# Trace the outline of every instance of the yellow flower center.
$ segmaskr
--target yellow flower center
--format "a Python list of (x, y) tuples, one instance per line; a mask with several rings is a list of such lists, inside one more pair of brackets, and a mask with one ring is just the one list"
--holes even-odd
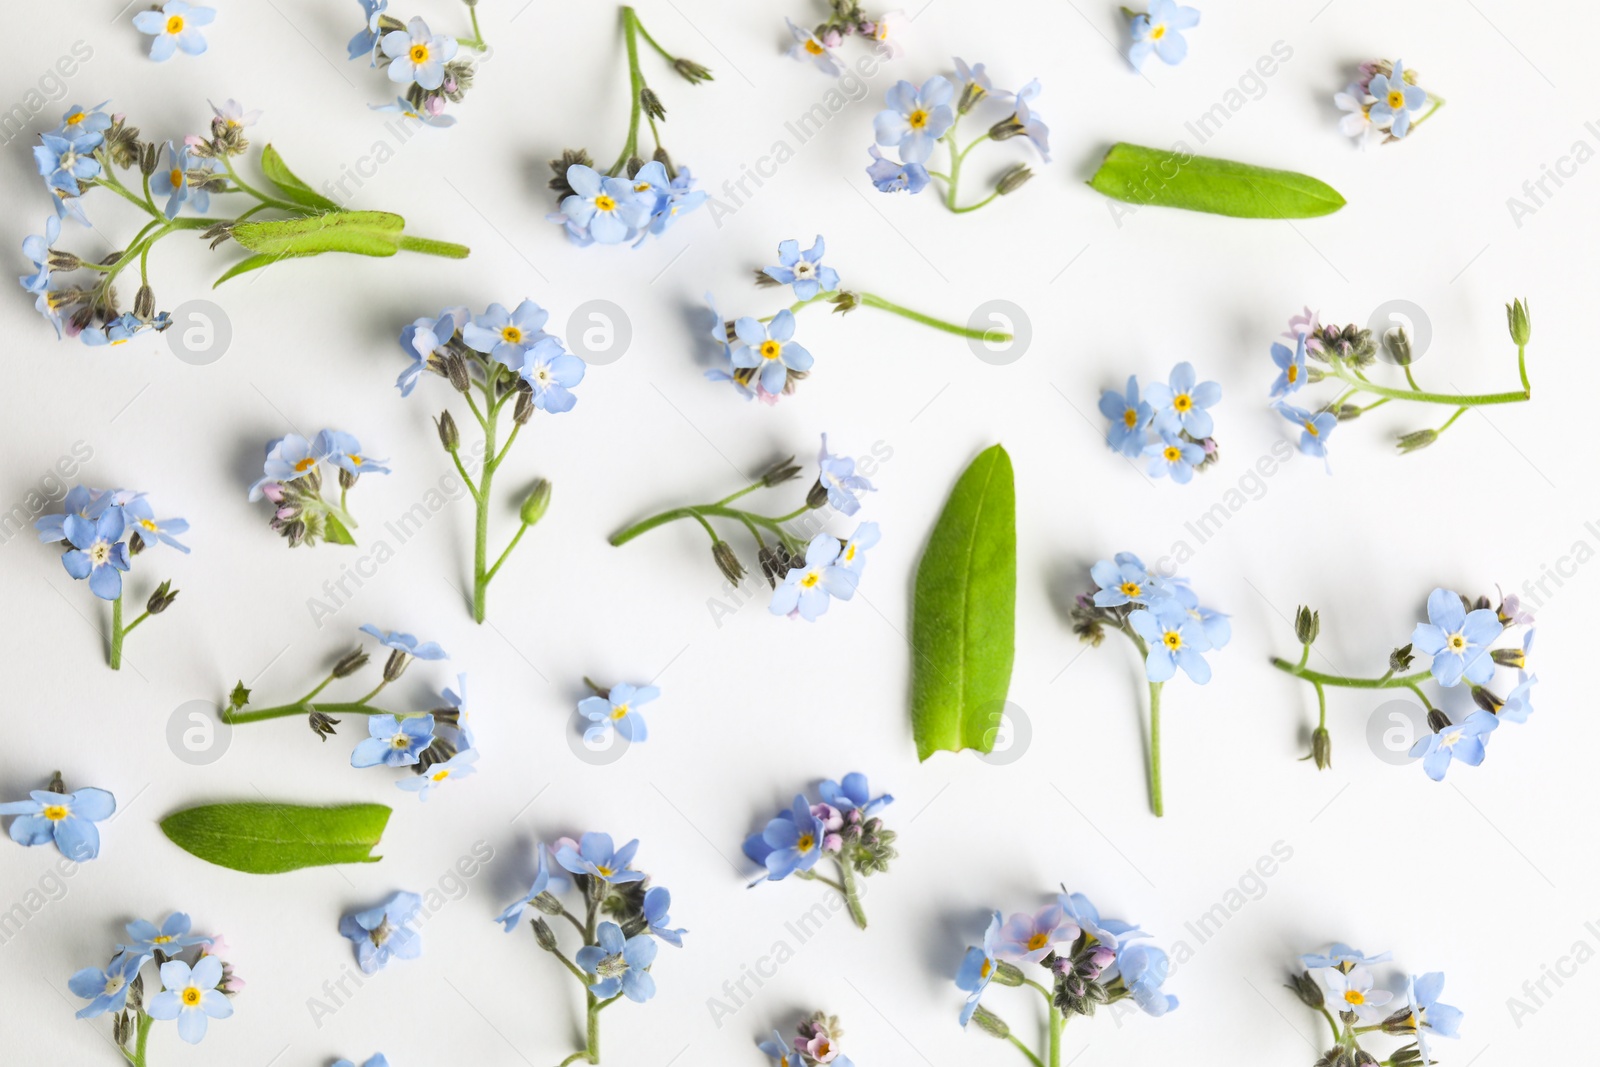
[(1286, 379), (1288, 383), (1293, 384), (1298, 381), (1299, 369), (1298, 365), (1291, 363), (1286, 370)]
[(820, 582), (820, 573), (817, 571), (810, 571), (802, 578), (799, 583), (804, 588), (809, 589), (814, 587)]
[(140, 526), (144, 529), (151, 532), (159, 532), (159, 527), (153, 520), (145, 519), (138, 520)]
[(1190, 411), (1193, 407), (1193, 402), (1191, 396), (1185, 393), (1176, 394), (1173, 400), (1173, 406), (1176, 411), (1180, 413)]
[(197, 987), (193, 986), (189, 986), (182, 991), (181, 998), (184, 1005), (191, 1008), (200, 1006), (203, 997), (203, 991)]
[(762, 358), (769, 360), (776, 359), (780, 357), (782, 349), (782, 343), (777, 341), (769, 339), (761, 343), (758, 350)]
[(1302, 423), (1304, 428), (1307, 433), (1314, 437), (1320, 436), (1319, 432), (1313, 422), (1309, 420), (1307, 420)]
[(648, 182), (640, 182), (635, 184), (634, 190), (641, 193), (649, 191), (652, 188)]
[(176, 35), (182, 32), (185, 25), (185, 21), (181, 15), (174, 15), (168, 18), (165, 28), (167, 33), (171, 35)]
[(611, 713), (612, 720), (621, 720), (625, 718), (630, 710), (630, 706), (625, 703), (614, 708)]
[(824, 48), (818, 41), (813, 38), (806, 41), (803, 46), (806, 52), (813, 56), (822, 55), (824, 52)]
[(523, 341), (524, 335), (521, 329), (513, 325), (508, 325), (502, 328), (500, 332), (503, 340), (512, 344), (519, 344)]
[(1180, 632), (1176, 631), (1168, 631), (1163, 634), (1163, 644), (1170, 651), (1176, 651), (1180, 649), (1184, 643)]
[(314, 458), (310, 457), (305, 457), (295, 463), (293, 470), (297, 473), (304, 473), (312, 468), (315, 464)]
[(917, 130), (925, 128), (929, 119), (929, 115), (927, 111), (919, 108), (913, 111), (908, 118), (908, 122), (912, 129)]
[(1460, 653), (1466, 648), (1467, 642), (1462, 634), (1457, 633), (1449, 635), (1447, 642), (1449, 649), (1453, 652)]
[(606, 212), (610, 212), (615, 210), (617, 206), (616, 202), (612, 197), (602, 194), (595, 197), (594, 202), (595, 208), (599, 211)]
[(428, 61), (430, 53), (428, 45), (421, 43), (417, 43), (412, 45), (409, 51), (409, 57), (412, 62), (419, 65)]
[(1138, 582), (1129, 581), (1124, 583), (1119, 587), (1121, 592), (1126, 596), (1132, 598), (1142, 595), (1142, 588)]
[(797, 841), (796, 846), (797, 850), (803, 854), (807, 853), (815, 847), (816, 841), (814, 835), (807, 833), (801, 835)]
[(1149, 39), (1154, 40), (1160, 40), (1165, 36), (1167, 29), (1164, 23), (1157, 23), (1150, 28)]
[(432, 781), (437, 782), (441, 782), (450, 776), (451, 772), (448, 770), (442, 769), (435, 772), (430, 776)]
[(403, 750), (410, 747), (410, 740), (408, 736), (404, 734), (396, 734), (391, 739), (391, 746), (397, 750)]
[(83, 122), (87, 118), (87, 113), (80, 111), (69, 116), (65, 121), (65, 125), (70, 126), (75, 126)]
[(1177, 446), (1169, 445), (1163, 449), (1162, 455), (1164, 459), (1170, 463), (1176, 463), (1181, 459), (1182, 455), (1181, 451)]
[(110, 543), (103, 541), (98, 541), (88, 550), (88, 554), (93, 564), (97, 566), (107, 564), (111, 551)]
[(1131, 430), (1137, 425), (1138, 419), (1138, 414), (1135, 409), (1130, 408), (1125, 411), (1123, 420), (1127, 429)]
[(182, 187), (184, 183), (184, 173), (182, 169), (174, 167), (169, 172), (169, 181), (175, 188)]
[(849, 543), (841, 554), (845, 562), (852, 562), (857, 552), (857, 546), (853, 543)]
[(60, 821), (65, 819), (69, 816), (69, 811), (65, 806), (57, 805), (49, 805), (44, 808), (42, 813), (45, 818), (50, 821)]
[(365, 458), (357, 454), (349, 454), (347, 457), (353, 466), (359, 466), (363, 464)]
[(1355, 1006), (1359, 1006), (1364, 1004), (1366, 1000), (1365, 995), (1358, 990), (1350, 989), (1344, 993), (1343, 998), (1348, 1005)]
[(1032, 951), (1044, 948), (1049, 945), (1049, 938), (1047, 934), (1043, 933), (1036, 933), (1029, 938), (1027, 945), (1028, 949)]
[(1397, 111), (1402, 109), (1405, 103), (1405, 99), (1403, 91), (1399, 89), (1391, 89), (1387, 95), (1386, 100), (1387, 105), (1392, 109)]
[(615, 869), (611, 867), (603, 865), (596, 865), (596, 870), (599, 875), (604, 878), (609, 878), (615, 873)]
[(980, 969), (980, 978), (988, 978), (993, 969), (993, 961), (987, 958), (985, 958)]
[(163, 934), (151, 939), (151, 943), (154, 945), (161, 945), (171, 943), (175, 938), (171, 935), (165, 935)]

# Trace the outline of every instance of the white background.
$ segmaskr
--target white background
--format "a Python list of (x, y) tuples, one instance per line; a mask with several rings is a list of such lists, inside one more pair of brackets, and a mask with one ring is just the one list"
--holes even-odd
[[(1506, 1001), (1571, 952), (1600, 914), (1587, 789), (1596, 728), (1581, 710), (1592, 656), (1594, 554), (1592, 270), (1599, 168), (1586, 166), (1517, 227), (1505, 202), (1592, 132), (1594, 15), (1490, 0), (1389, 4), (1355, 0), (1207, 5), (1184, 65), (1129, 73), (1115, 5), (928, 2), (898, 60), (720, 227), (703, 211), (641, 249), (574, 249), (547, 223), (546, 159), (577, 143), (608, 162), (626, 129), (626, 66), (605, 6), (484, 2), (481, 21), (496, 49), (451, 131), (422, 131), (358, 189), (354, 204), (403, 212), (413, 232), (472, 245), (468, 261), (313, 259), (207, 289), (236, 253), (173, 237), (151, 257), (160, 306), (213, 298), (231, 322), (233, 344), (216, 363), (191, 367), (155, 338), (112, 351), (56, 341), (20, 291), (0, 305), (8, 350), (0, 504), (21, 503), (77, 441), (93, 450), (83, 480), (147, 490), (161, 512), (190, 518), (192, 557), (157, 548), (135, 562), (135, 598), (169, 576), (183, 596), (130, 638), (122, 672), (103, 667), (104, 608), (27, 534), (0, 545), (7, 701), (0, 793), (19, 798), (57, 768), (120, 799), (101, 852), (0, 947), (7, 1059), (115, 1063), (107, 1021), (75, 1023), (66, 977), (104, 958), (127, 920), (186, 909), (202, 931), (226, 934), (247, 989), (199, 1048), (157, 1030), (152, 1063), (318, 1064), (384, 1050), (395, 1063), (555, 1064), (574, 1048), (580, 991), (523, 931), (508, 938), (490, 920), (529, 878), (531, 842), (592, 828), (643, 840), (640, 863), (672, 891), (687, 947), (661, 950), (656, 1000), (607, 1012), (606, 1063), (760, 1063), (753, 1041), (817, 1006), (841, 1014), (858, 1065), (1022, 1062), (998, 1041), (958, 1030), (952, 974), (990, 909), (1032, 910), (1062, 881), (1195, 956), (1172, 976), (1176, 1015), (1073, 1022), (1066, 1042), (1077, 1063), (1310, 1062), (1327, 1034), (1282, 985), (1294, 956), (1337, 938), (1449, 976), (1445, 999), (1468, 1013), (1452, 1063), (1524, 1064), (1577, 1050), (1600, 969), (1584, 965), (1518, 1026)], [(254, 131), (315, 185), (370, 156), (385, 132), (386, 81), (343, 55), (357, 5), (276, 0), (222, 6), (206, 56), (155, 64), (115, 3), (14, 9), (0, 102), (15, 103), (80, 39), (94, 54), (31, 127), (109, 97), (152, 137), (202, 131), (210, 97), (266, 110)], [(456, 399), (436, 377), (401, 401), (395, 332), (417, 314), (528, 296), (552, 310), (553, 329), (590, 298), (625, 307), (634, 340), (620, 361), (590, 370), (572, 414), (535, 420), (500, 477), (493, 543), (513, 532), (517, 493), (537, 475), (554, 481), (554, 504), (491, 589), (489, 625), (473, 626), (462, 602), (472, 507), (452, 502), (319, 627), (308, 605), (450, 471), (429, 419)], [(1364, 739), (1377, 700), (1333, 693), (1334, 769), (1301, 764), (1315, 699), (1267, 662), (1295, 649), (1288, 618), (1302, 601), (1322, 609), (1324, 668), (1378, 674), (1435, 587), (1510, 592), (1558, 565), (1575, 575), (1542, 599), (1537, 715), (1496, 735), (1483, 768), (1454, 768), (1443, 785), (1377, 759)], [(908, 593), (921, 543), (964, 463), (998, 439), (1014, 457), (1018, 499), (1018, 649), (1011, 697), (1031, 722), (1031, 747), (1005, 767), (945, 753), (919, 766), (908, 729)], [(1270, 343), (1302, 304), (1359, 323), (1389, 299), (1414, 301), (1433, 324), (1418, 379), (1435, 388), (1496, 392), (1517, 384), (1501, 304), (1532, 300), (1534, 402), (1467, 414), (1434, 449), (1398, 458), (1390, 439), (1443, 415), (1392, 404), (1333, 436), (1333, 475), (1296, 456), (1203, 545), (1187, 530), (1292, 429), (1266, 407)], [(683, 523), (613, 550), (605, 536), (655, 509), (722, 496), (772, 457), (813, 454), (821, 431), (846, 453), (892, 448), (864, 514), (884, 527), (859, 597), (813, 625), (770, 618), (759, 599), (717, 625), (707, 603), (721, 592), (700, 532)], [(419, 806), (385, 771), (351, 771), (352, 728), (321, 746), (294, 720), (240, 728), (221, 761), (192, 767), (168, 748), (168, 719), (244, 678), (269, 703), (300, 695), (369, 621), (441, 641), (453, 670), (412, 669), (396, 703), (422, 709), (455, 669), (468, 671), (483, 755), (479, 775)], [(1038, 75), (1056, 157), (1025, 190), (971, 216), (951, 216), (934, 197), (881, 197), (864, 178), (872, 116), (893, 79), (946, 72), (956, 51), (1013, 88)], [(670, 110), (668, 146), (714, 189), (756, 163), (832, 83), (783, 57), (785, 14), (813, 22), (821, 6), (645, 0), (640, 15), (661, 43), (714, 67), (716, 82), (693, 89), (646, 54), (646, 73)], [(1031, 320), (1033, 344), (1009, 366), (981, 362), (965, 342), (877, 312), (802, 315), (798, 337), (818, 358), (799, 394), (771, 410), (705, 381), (693, 310), (709, 288), (729, 313), (770, 314), (778, 295), (746, 288), (781, 239), (822, 232), (846, 284), (961, 320), (986, 299), (1012, 300)], [(739, 841), (798, 789), (857, 768), (893, 794), (903, 856), (869, 891), (870, 932), (835, 917), (720, 1027), (707, 1001), (782, 942), (819, 891), (798, 881), (749, 889)], [(1208, 687), (1177, 681), (1167, 690), (1167, 819), (1145, 810), (1139, 668), (1124, 642), (1081, 651), (1060, 611), (1095, 560), (1125, 548), (1156, 559), (1182, 540), (1197, 551), (1182, 570), (1235, 627)], [(1281, 40), (1293, 54), (1201, 151), (1318, 175), (1350, 200), (1337, 216), (1288, 224), (1143, 209), (1121, 223), (1083, 182), (1112, 141), (1169, 146)], [(205, 865), (166, 842), (157, 820), (193, 803), (263, 796), (306, 802), (380, 800), (396, 808), (377, 864), (257, 878)], [(328, 426), (352, 431), (396, 473), (364, 479), (352, 499), (364, 545), (288, 551), (244, 497), (266, 439)], [(1101, 445), (1096, 396), (1131, 373), (1157, 381), (1181, 358), (1222, 384), (1220, 465), (1187, 487), (1149, 481)], [(482, 841), (496, 856), (425, 928), (423, 958), (390, 966), (318, 1026), (307, 1003), (354, 964), (337, 919), (400, 888), (426, 891)], [(1331, 99), (1363, 59), (1400, 54), (1449, 105), (1411, 140), (1363, 156), (1338, 134)], [(660, 684), (648, 742), (607, 767), (581, 761), (568, 746), (582, 675)], [(6, 248), (38, 229), (49, 208), (22, 137), (5, 148)], [(1280, 842), (1293, 856), (1203, 946), (1187, 929)], [(0, 847), (0, 907), (26, 900), (57, 855)], [(69, 226), (62, 246), (100, 255), (133, 231), (103, 192), (90, 198), (96, 233)], [(1024, 149), (1015, 142), (973, 154), (971, 195)], [(1035, 1002), (996, 988), (986, 1002), (1031, 1037)], [(420, 10), (440, 29), (465, 28), (459, 6), (435, 0)], [(795, 506), (801, 484), (770, 494), (774, 514)]]

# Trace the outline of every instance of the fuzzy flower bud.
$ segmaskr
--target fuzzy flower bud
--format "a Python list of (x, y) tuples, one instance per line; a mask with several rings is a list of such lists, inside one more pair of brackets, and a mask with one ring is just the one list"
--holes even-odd
[(1509, 333), (1513, 342), (1520, 346), (1527, 345), (1531, 334), (1531, 325), (1529, 313), (1526, 303), (1519, 299), (1506, 306)]
[(439, 439), (444, 449), (452, 454), (458, 451), (460, 444), (460, 436), (458, 428), (452, 416), (449, 411), (444, 411), (435, 421)]
[(1297, 640), (1303, 645), (1309, 645), (1315, 642), (1320, 632), (1320, 618), (1319, 613), (1303, 605), (1298, 608), (1295, 621), (1295, 629)]
[(543, 516), (548, 508), (552, 493), (551, 483), (543, 478), (538, 478), (520, 507), (520, 521), (525, 526), (535, 525)]

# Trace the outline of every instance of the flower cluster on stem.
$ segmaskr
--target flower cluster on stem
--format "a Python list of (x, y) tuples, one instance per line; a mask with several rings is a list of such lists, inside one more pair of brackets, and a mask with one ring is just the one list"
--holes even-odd
[[(1343, 943), (1334, 943), (1325, 951), (1300, 956), (1300, 970), (1291, 976), (1289, 987), (1305, 1005), (1317, 1011), (1328, 1024), (1334, 1044), (1315, 1061), (1314, 1067), (1431, 1067), (1435, 1062), (1430, 1043), (1434, 1037), (1458, 1038), (1464, 1012), (1440, 1001), (1446, 976), (1440, 971), (1419, 975), (1398, 972), (1393, 983), (1402, 987), (1399, 993), (1383, 987), (1373, 969), (1392, 960), (1390, 952), (1369, 956)], [(1364, 1046), (1379, 1037), (1399, 1038), (1407, 1042), (1382, 1058)]]

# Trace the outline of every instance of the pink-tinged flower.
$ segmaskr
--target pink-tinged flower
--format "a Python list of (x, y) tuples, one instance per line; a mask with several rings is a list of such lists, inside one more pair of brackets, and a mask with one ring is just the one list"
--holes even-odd
[(1031, 916), (1025, 913), (1013, 914), (1003, 925), (994, 947), (996, 957), (1038, 963), (1059, 944), (1075, 942), (1081, 932), (1080, 927), (1068, 917), (1065, 910), (1058, 904), (1051, 904)]
[(1291, 317), (1289, 321), (1289, 329), (1282, 335), (1287, 339), (1296, 341), (1303, 337), (1309, 338), (1320, 330), (1319, 313), (1306, 306), (1300, 313)]

